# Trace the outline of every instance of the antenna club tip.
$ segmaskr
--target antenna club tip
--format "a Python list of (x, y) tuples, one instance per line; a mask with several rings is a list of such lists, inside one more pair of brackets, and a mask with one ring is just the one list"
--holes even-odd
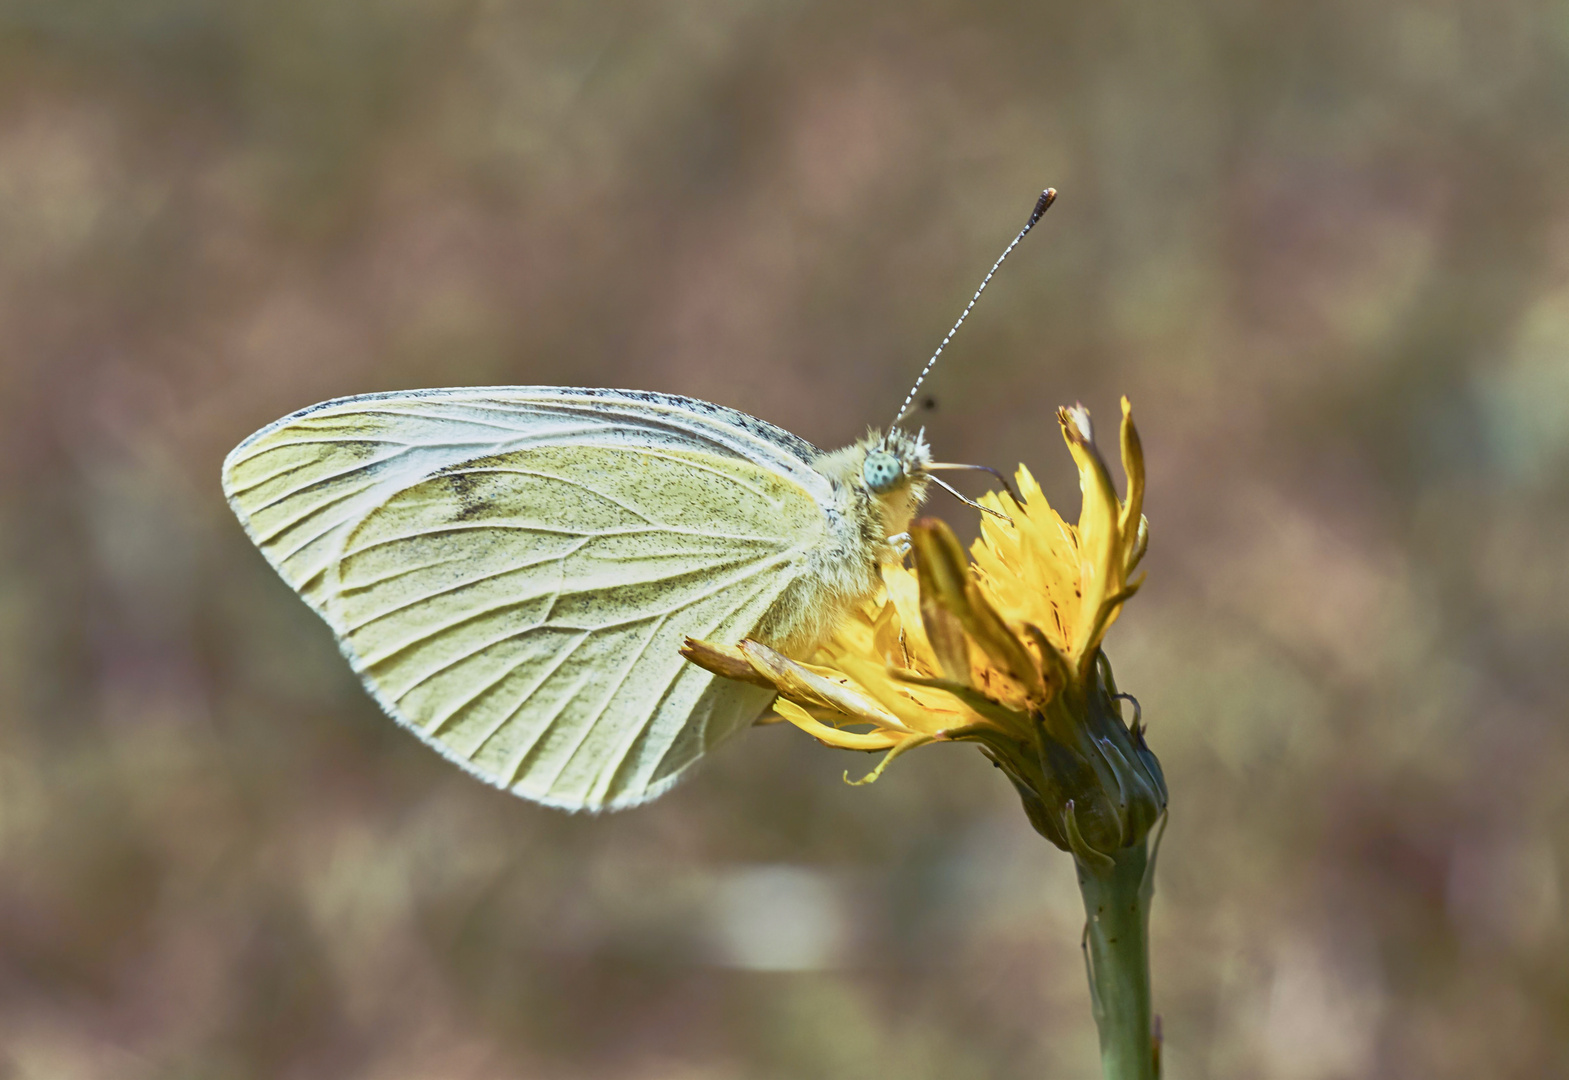
[(1046, 211), (1056, 201), (1057, 193), (1054, 188), (1046, 188), (1040, 195), (1030, 218), (1030, 226), (1036, 224)]

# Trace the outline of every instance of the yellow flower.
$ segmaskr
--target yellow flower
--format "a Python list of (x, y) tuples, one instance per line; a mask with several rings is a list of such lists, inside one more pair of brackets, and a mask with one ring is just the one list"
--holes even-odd
[(1059, 424), (1079, 471), (1082, 505), (1076, 527), (1060, 519), (1025, 466), (1017, 471), (1020, 495), (989, 493), (979, 501), (1001, 517), (986, 516), (969, 564), (952, 532), (940, 520), (924, 519), (911, 528), (914, 568), (884, 566), (884, 595), (846, 617), (811, 655), (793, 659), (751, 639), (736, 646), (689, 640), (683, 655), (713, 672), (777, 689), (776, 713), (830, 746), (888, 753), (862, 783), (874, 780), (893, 758), (914, 747), (940, 741), (974, 741), (1015, 783), (1034, 828), (1081, 859), (1102, 866), (1116, 850), (1142, 840), (1166, 804), (1165, 782), (1136, 720), (1132, 730), (1121, 721), (1118, 692), (1100, 641), (1140, 582), (1128, 580), (1146, 550), (1147, 524), (1141, 513), (1144, 481), (1142, 450), (1125, 398), (1120, 441), (1128, 495), (1121, 500), (1094, 442), (1089, 413), (1080, 406), (1059, 410)]

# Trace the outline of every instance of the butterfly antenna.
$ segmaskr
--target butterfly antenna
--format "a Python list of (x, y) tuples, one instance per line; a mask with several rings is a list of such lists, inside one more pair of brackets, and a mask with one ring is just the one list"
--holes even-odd
[(993, 265), (955, 323), (921, 371), (906, 397), (892, 426), (896, 426), (908, 414), (911, 404), (923, 382), (971, 311), (998, 269), (1015, 248), (1037, 223), (1056, 199), (1056, 189), (1048, 188), (1042, 192), (1027, 223), (1011, 241)]

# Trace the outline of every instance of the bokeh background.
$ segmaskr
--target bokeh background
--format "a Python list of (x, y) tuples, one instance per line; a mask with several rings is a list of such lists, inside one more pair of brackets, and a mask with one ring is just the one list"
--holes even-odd
[[(671, 795), (639, 811), (592, 819), (537, 808), (468, 780), (378, 714), (317, 621), (252, 550), (220, 497), (218, 464), (232, 444), (281, 414), (334, 395), (437, 385), (515, 383), (614, 385), (692, 394), (753, 412), (831, 448), (888, 419), (911, 378), (1046, 183), (1062, 197), (996, 282), (934, 378), (922, 418), (943, 458), (1032, 467), (1071, 514), (1078, 498), (1052, 410), (1082, 398), (1110, 429), (1119, 393), (1134, 399), (1150, 460), (1148, 583), (1107, 644), (1123, 685), (1139, 696), (1173, 792), (1154, 917), (1154, 968), (1169, 1078), (1569, 1077), (1569, 191), (1569, 5), (1548, 0), (971, 2), (372, 0), (7, 0), (0, 4), (0, 1078), (205, 1078), (1092, 1078), (1096, 1068), (1070, 859), (1031, 833), (1011, 792), (972, 748), (925, 749), (859, 790), (839, 777), (868, 763), (778, 727), (752, 731)], [(949, 499), (933, 509), (973, 533), (972, 513)]]

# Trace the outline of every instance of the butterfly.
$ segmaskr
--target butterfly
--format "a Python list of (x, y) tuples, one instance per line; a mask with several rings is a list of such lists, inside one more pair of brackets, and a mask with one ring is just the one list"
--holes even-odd
[[(878, 593), (882, 563), (903, 556), (902, 538), (937, 469), (970, 467), (934, 463), (924, 436), (898, 427), (920, 384), (975, 302), (973, 298), (911, 390), (895, 424), (830, 454), (755, 416), (695, 399), (651, 392), (538, 386), (435, 389), (345, 397), (302, 409), (257, 431), (228, 454), (222, 472), (224, 492), (248, 535), (275, 569), (330, 626), (351, 666), (385, 712), (463, 769), (522, 797), (564, 809), (614, 809), (645, 802), (670, 788), (706, 753), (765, 714), (774, 695), (764, 687), (717, 677), (680, 657), (686, 637), (735, 642), (750, 636), (786, 653), (803, 653), (825, 638), (842, 614)], [(975, 295), (1055, 197), (1050, 188)]]

